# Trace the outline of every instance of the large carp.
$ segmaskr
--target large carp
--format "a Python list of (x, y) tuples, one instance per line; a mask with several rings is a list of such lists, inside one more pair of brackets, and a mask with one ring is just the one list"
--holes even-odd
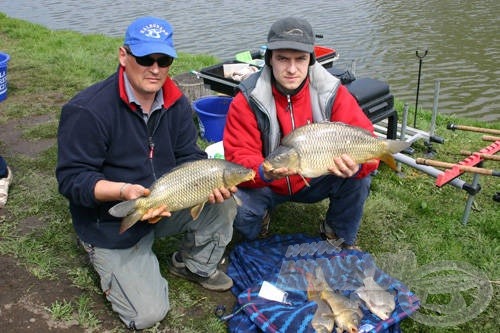
[(313, 123), (297, 128), (282, 139), (280, 146), (267, 156), (262, 166), (266, 172), (283, 167), (295, 170), (304, 177), (318, 177), (329, 173), (328, 168), (334, 164), (333, 159), (347, 153), (356, 163), (363, 163), (377, 159), (381, 160), (396, 170), (396, 163), (392, 154), (399, 152), (409, 147), (410, 143), (404, 141), (376, 138), (367, 130), (339, 122), (322, 122), (320, 123)]
[(120, 233), (122, 233), (135, 224), (149, 209), (159, 207), (165, 205), (167, 210), (172, 212), (191, 207), (191, 215), (193, 219), (197, 219), (209, 197), (213, 190), (217, 188), (224, 187), (228, 188), (237, 185), (242, 182), (251, 180), (255, 177), (255, 172), (240, 165), (221, 159), (204, 159), (191, 162), (187, 162), (173, 169), (169, 172), (165, 174), (152, 184), (149, 196), (126, 201), (117, 204), (108, 211), (112, 216), (119, 217), (123, 217), (120, 229)]

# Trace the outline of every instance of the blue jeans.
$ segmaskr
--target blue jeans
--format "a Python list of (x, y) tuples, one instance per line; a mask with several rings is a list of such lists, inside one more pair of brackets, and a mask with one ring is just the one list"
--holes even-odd
[(255, 189), (239, 188), (237, 195), (241, 200), (243, 204), (238, 207), (238, 213), (232, 226), (248, 240), (256, 239), (260, 231), (263, 218), (268, 210), (270, 212), (278, 205), (285, 202), (315, 203), (327, 198), (330, 198), (329, 207), (326, 214), (326, 225), (339, 237), (344, 239), (345, 244), (350, 245), (354, 244), (360, 224), (363, 212), (364, 204), (368, 196), (371, 182), (371, 175), (361, 179), (349, 178), (345, 179), (330, 175), (320, 177), (310, 180), (310, 187), (305, 187), (300, 191), (292, 196), (275, 194), (269, 187)]

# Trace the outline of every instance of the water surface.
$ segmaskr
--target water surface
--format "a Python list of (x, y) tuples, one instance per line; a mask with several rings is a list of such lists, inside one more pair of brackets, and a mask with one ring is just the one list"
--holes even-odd
[(500, 48), (500, 2), (496, 0), (470, 1), (462, 0), (386, 0), (286, 1), (245, 1), (241, 0), (225, 1), (159, 1), (151, 2), (118, 0), (114, 1), (89, 0), (85, 1), (67, 0), (61, 1), (0, 0), (0, 10), (10, 16), (41, 24), (52, 29), (68, 29), (86, 33), (102, 33), (109, 36), (121, 37), (129, 23), (138, 16), (153, 15), (165, 18), (172, 24), (175, 30), (174, 38), (178, 51), (192, 53), (209, 53), (224, 59), (232, 59), (237, 52), (256, 49), (265, 42), (268, 29), (274, 21), (286, 15), (302, 16), (310, 21), (316, 33), (324, 35), (317, 43), (337, 49), (341, 57), (336, 65), (348, 68), (354, 59), (357, 76), (377, 78), (388, 82), (395, 97), (407, 102), (412, 108), (415, 104), (419, 63), (416, 52), (422, 56), (427, 49), (428, 53), (422, 61), (420, 88), (418, 106), (432, 110), (436, 80), (440, 85), (438, 112), (489, 121), (500, 121), (500, 91), (498, 87)]

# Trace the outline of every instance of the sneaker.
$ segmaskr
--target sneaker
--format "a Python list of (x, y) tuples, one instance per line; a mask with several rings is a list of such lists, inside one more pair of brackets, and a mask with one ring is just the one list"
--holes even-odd
[(353, 244), (349, 244), (345, 243), (343, 238), (338, 237), (325, 223), (325, 221), (324, 221), (320, 223), (320, 235), (322, 239), (327, 241), (331, 246), (337, 247), (341, 249), (354, 250), (361, 250), (359, 247)]
[(7, 169), (7, 173), (8, 171), (7, 177), (3, 178), (0, 179), (0, 208), (2, 208), (6, 205), (8, 197), (8, 192), (10, 184), (12, 181), (13, 175), (11, 170), (8, 166)]
[(181, 253), (177, 251), (173, 253), (171, 260), (171, 265), (179, 269), (185, 268), (185, 264), (183, 263), (182, 258), (180, 254)]
[(169, 272), (174, 275), (189, 280), (189, 281), (197, 283), (203, 287), (208, 290), (217, 291), (226, 291), (230, 289), (233, 285), (232, 279), (223, 272), (218, 269), (208, 277), (204, 277), (194, 273), (189, 270), (182, 261), (177, 251), (172, 256), (170, 265), (169, 266)]
[(267, 211), (263, 218), (261, 226), (261, 229), (259, 234), (259, 238), (265, 238), (269, 236), (270, 219), (270, 215), (268, 211)]

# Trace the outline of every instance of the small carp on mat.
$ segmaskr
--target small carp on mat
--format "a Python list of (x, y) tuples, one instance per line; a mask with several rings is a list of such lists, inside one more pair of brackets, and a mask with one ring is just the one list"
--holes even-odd
[(395, 300), (395, 296), (376, 282), (374, 278), (375, 269), (372, 268), (366, 272), (366, 275), (363, 279), (363, 286), (359, 287), (355, 292), (363, 301), (368, 309), (382, 320), (388, 319), (396, 308)]
[[(322, 332), (332, 332), (333, 326), (330, 330), (330, 325), (328, 321), (328, 317), (333, 318), (336, 333), (341, 333), (345, 331), (349, 333), (357, 333), (363, 314), (360, 308), (360, 304), (357, 300), (348, 298), (339, 292), (332, 289), (327, 282), (322, 269), (319, 265), (315, 270), (315, 274), (306, 273), (306, 278), (308, 282), (308, 287), (307, 291), (308, 299), (316, 301), (318, 299), (325, 302), (328, 305), (329, 309), (319, 306), (313, 318), (312, 323), (313, 328)], [(318, 313), (319, 310), (323, 312)]]

